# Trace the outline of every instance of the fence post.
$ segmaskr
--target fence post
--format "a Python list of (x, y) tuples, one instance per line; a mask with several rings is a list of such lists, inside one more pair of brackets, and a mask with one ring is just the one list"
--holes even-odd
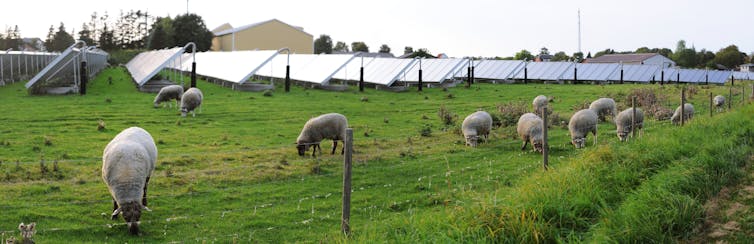
[(709, 112), (711, 118), (713, 115), (713, 94), (711, 91), (709, 94), (709, 107), (710, 111)]
[[(191, 86), (192, 88), (196, 87), (196, 62), (194, 61), (192, 62), (191, 79)], [(183, 75), (182, 76), (183, 78)]]
[(86, 95), (88, 78), (89, 78), (87, 74), (87, 61), (83, 61), (79, 64), (81, 65), (79, 72), (80, 70), (80, 75), (81, 79), (80, 83), (80, 87), (79, 91), (80, 95)]
[(542, 150), (543, 156), (543, 167), (546, 172), (548, 169), (548, 158), (549, 154), (548, 145), (549, 147), (548, 140), (548, 125), (547, 118), (548, 112), (546, 107), (544, 107), (542, 111), (543, 123), (543, 152)]
[(685, 112), (685, 88), (684, 86), (681, 90), (681, 104), (680, 125), (683, 126), (685, 121), (684, 122)]
[(285, 84), (285, 92), (289, 92), (290, 90), (290, 65), (286, 65), (286, 69)]
[(733, 100), (732, 89), (732, 85), (729, 89), (729, 95), (728, 110), (731, 110), (731, 104)]
[(632, 139), (635, 139), (636, 137), (636, 96), (633, 96), (632, 99), (632, 112), (631, 123), (632, 135)]
[(471, 66), (467, 67), (467, 85), (465, 86), (470, 87), (471, 87), (471, 67), (469, 67)]
[(345, 150), (344, 154), (344, 164), (343, 185), (342, 208), (341, 229), (344, 234), (350, 235), (350, 220), (351, 198), (351, 176), (352, 164), (353, 142), (353, 131), (351, 127), (346, 130), (346, 137), (344, 143)]

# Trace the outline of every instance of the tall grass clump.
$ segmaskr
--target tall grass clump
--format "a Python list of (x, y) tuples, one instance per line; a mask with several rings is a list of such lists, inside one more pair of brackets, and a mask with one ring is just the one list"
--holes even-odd
[(464, 219), (477, 227), (477, 232), (483, 229), (492, 240), (504, 242), (551, 242), (593, 239), (598, 241), (637, 242), (662, 242), (688, 236), (703, 214), (702, 206), (705, 199), (725, 185), (736, 179), (746, 155), (752, 151), (754, 121), (742, 118), (753, 110), (749, 109), (716, 120), (700, 119), (682, 128), (662, 127), (653, 132), (658, 136), (647, 136), (633, 143), (612, 143), (592, 148), (557, 168), (535, 174), (513, 187), (503, 199), (495, 203), (483, 202)]

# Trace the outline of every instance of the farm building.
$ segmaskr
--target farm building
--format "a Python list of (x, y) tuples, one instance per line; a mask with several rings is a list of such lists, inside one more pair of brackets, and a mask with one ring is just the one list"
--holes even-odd
[(313, 54), (313, 35), (304, 31), (302, 27), (293, 26), (276, 19), (272, 19), (235, 28), (226, 23), (213, 30), (214, 38), (213, 38), (211, 50), (216, 51), (266, 50), (276, 50), (286, 47), (290, 49), (292, 53), (309, 54)]
[(662, 65), (666, 67), (670, 67), (675, 66), (675, 62), (668, 58), (662, 55), (655, 53), (639, 53), (635, 54), (609, 54), (594, 58), (586, 59), (584, 63), (613, 63), (634, 64), (657, 65)]

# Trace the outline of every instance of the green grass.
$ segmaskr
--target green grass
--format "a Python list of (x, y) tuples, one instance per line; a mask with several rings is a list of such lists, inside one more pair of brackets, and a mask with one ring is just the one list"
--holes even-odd
[[(332, 92), (295, 87), (287, 94), (279, 86), (272, 96), (235, 91), (202, 81), (198, 83), (205, 96), (202, 112), (195, 117), (181, 118), (177, 109), (151, 108), (154, 95), (137, 92), (124, 69), (107, 69), (91, 82), (86, 96), (28, 96), (21, 82), (0, 88), (0, 182), (0, 232), (16, 235), (19, 222), (38, 222), (38, 232), (34, 239), (39, 242), (156, 242), (189, 241), (223, 242), (256, 240), (266, 242), (327, 242), (346, 241), (339, 231), (342, 171), (342, 156), (328, 154), (331, 144), (322, 143), (324, 154), (318, 159), (297, 156), (293, 143), (308, 117), (335, 111), (347, 116), (355, 136), (352, 207), (353, 241), (438, 242), (505, 240), (509, 241), (542, 240), (590, 240), (601, 233), (612, 234), (601, 220), (619, 217), (631, 200), (644, 205), (639, 196), (652, 184), (663, 185), (662, 175), (701, 149), (716, 157), (715, 147), (700, 147), (687, 141), (708, 139), (704, 132), (720, 123), (752, 125), (742, 112), (727, 113), (707, 120), (706, 93), (727, 94), (727, 87), (696, 88), (700, 92), (691, 99), (698, 111), (686, 133), (664, 121), (647, 120), (644, 136), (638, 143), (618, 143), (612, 123), (599, 124), (599, 145), (576, 151), (569, 142), (568, 130), (555, 126), (550, 130), (551, 170), (543, 174), (540, 154), (521, 150), (514, 127), (494, 129), (490, 142), (473, 149), (465, 146), (458, 127), (464, 117), (480, 108), (493, 112), (496, 105), (515, 101), (527, 104), (538, 94), (556, 96), (552, 108), (566, 119), (578, 105), (602, 96), (614, 97), (622, 106), (631, 90), (649, 85), (509, 85), (475, 84), (473, 88), (427, 89), (423, 92), (390, 93), (377, 90)], [(151, 211), (142, 216), (142, 236), (129, 236), (122, 220), (110, 221), (111, 199), (100, 176), (102, 150), (115, 134), (130, 126), (141, 126), (151, 133), (158, 145), (159, 159), (149, 187)], [(674, 99), (665, 101), (668, 107), (677, 107), (680, 89), (673, 84), (657, 90)], [(454, 125), (445, 127), (436, 113), (442, 105), (459, 117)], [(426, 126), (432, 131), (429, 137), (419, 135)], [(105, 130), (97, 130), (99, 120), (105, 121)], [(714, 192), (715, 186), (698, 191)], [(108, 86), (107, 77), (112, 77), (114, 84)], [(52, 171), (55, 160), (59, 170)], [(724, 137), (722, 145), (731, 145)], [(735, 159), (741, 151), (729, 155)]]

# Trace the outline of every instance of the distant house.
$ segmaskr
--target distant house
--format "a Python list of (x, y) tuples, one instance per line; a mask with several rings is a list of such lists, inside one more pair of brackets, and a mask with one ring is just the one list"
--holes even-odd
[(255, 50), (276, 50), (286, 47), (290, 49), (291, 53), (308, 54), (313, 54), (313, 35), (304, 31), (302, 27), (293, 26), (276, 19), (273, 19), (265, 21), (233, 28), (230, 24), (226, 23), (212, 30), (214, 35), (211, 50), (216, 51)]
[(633, 54), (609, 54), (594, 58), (590, 58), (583, 61), (586, 63), (612, 63), (635, 64), (662, 65), (665, 67), (670, 67), (675, 66), (675, 62), (668, 58), (664, 56), (657, 53), (637, 53)]
[(45, 51), (45, 48), (43, 42), (40, 38), (22, 38), (22, 40), (20, 50), (27, 51)]
[(752, 63), (746, 63), (748, 64), (744, 64), (740, 65), (740, 71), (743, 72), (754, 72), (754, 64)]
[(534, 62), (550, 62), (553, 56), (549, 54), (539, 54), (534, 58)]

